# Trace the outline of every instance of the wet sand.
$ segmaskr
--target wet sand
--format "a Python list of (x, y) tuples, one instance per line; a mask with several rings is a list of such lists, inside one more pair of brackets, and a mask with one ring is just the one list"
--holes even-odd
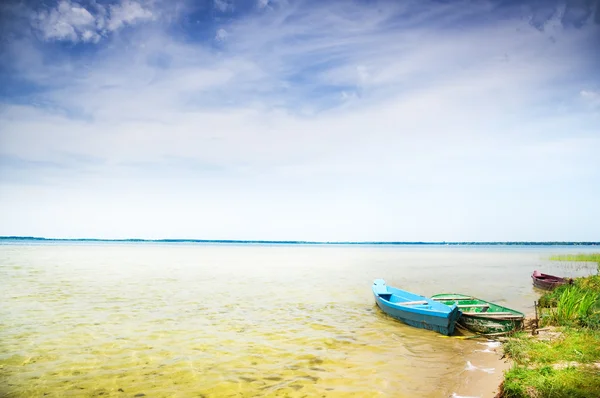
[(472, 377), (466, 377), (463, 385), (459, 386), (457, 396), (466, 397), (494, 398), (499, 392), (499, 388), (504, 378), (503, 373), (511, 367), (511, 363), (509, 359), (503, 357), (503, 351), (501, 343), (494, 341), (488, 341), (481, 339), (477, 339), (470, 355), (464, 372), (472, 373)]

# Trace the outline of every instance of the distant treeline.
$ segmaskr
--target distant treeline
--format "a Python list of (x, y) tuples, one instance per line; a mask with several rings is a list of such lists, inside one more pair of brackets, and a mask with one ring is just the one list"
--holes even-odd
[(23, 241), (67, 242), (141, 242), (164, 243), (207, 243), (252, 244), (288, 244), (321, 245), (521, 245), (570, 245), (574, 246), (585, 245), (600, 245), (600, 242), (574, 242), (564, 241), (542, 242), (521, 242), (517, 241), (511, 242), (426, 242), (416, 241), (412, 242), (404, 241), (371, 242), (367, 241), (363, 242), (340, 242), (298, 241), (258, 240), (222, 240), (200, 239), (110, 239), (80, 238), (50, 238), (36, 237), (14, 236), (0, 236), (0, 240)]

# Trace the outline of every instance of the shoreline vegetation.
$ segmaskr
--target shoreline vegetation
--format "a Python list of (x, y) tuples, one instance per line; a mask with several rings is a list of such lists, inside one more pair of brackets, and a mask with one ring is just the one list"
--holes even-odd
[(513, 360), (513, 367), (505, 373), (499, 398), (577, 398), (600, 397), (600, 253), (552, 256), (550, 260), (593, 262), (597, 264), (598, 274), (574, 279), (573, 284), (564, 285), (542, 295), (538, 301), (537, 310), (539, 321), (539, 329), (534, 328), (533, 333), (522, 331), (508, 338), (504, 345), (504, 354)]
[[(427, 242), (423, 241), (314, 241), (292, 240), (250, 240), (228, 239), (190, 239), (186, 238), (178, 239), (144, 239), (138, 238), (116, 239), (90, 238), (52, 238), (28, 236), (0, 236), (0, 242), (5, 241), (25, 241), (58, 242), (138, 242), (161, 243), (218, 243), (241, 244), (282, 244), (287, 245), (291, 244), (312, 245), (497, 245), (501, 246), (506, 245), (529, 246), (600, 246), (600, 242), (568, 241), (491, 241), (487, 242), (483, 241), (458, 241), (454, 242), (438, 241)], [(591, 261), (589, 260), (572, 260), (575, 261)]]

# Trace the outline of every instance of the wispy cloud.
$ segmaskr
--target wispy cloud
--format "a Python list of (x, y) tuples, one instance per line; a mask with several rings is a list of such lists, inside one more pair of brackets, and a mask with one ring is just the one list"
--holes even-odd
[(587, 100), (592, 101), (596, 101), (600, 100), (600, 91), (585, 90), (581, 90), (581, 96)]
[(256, 2), (258, 8), (263, 9), (269, 6), (270, 2), (270, 0), (257, 0), (257, 4)]

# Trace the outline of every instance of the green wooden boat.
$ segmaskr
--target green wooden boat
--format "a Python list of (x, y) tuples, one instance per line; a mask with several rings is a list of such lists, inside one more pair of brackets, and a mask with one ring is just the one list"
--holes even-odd
[(521, 312), (479, 299), (474, 297), (460, 294), (450, 293), (452, 294), (440, 294), (430, 297), (434, 300), (450, 306), (457, 304), (462, 313), (458, 320), (459, 325), (475, 333), (489, 335), (497, 335), (506, 334), (523, 328), (523, 324), (525, 315)]

